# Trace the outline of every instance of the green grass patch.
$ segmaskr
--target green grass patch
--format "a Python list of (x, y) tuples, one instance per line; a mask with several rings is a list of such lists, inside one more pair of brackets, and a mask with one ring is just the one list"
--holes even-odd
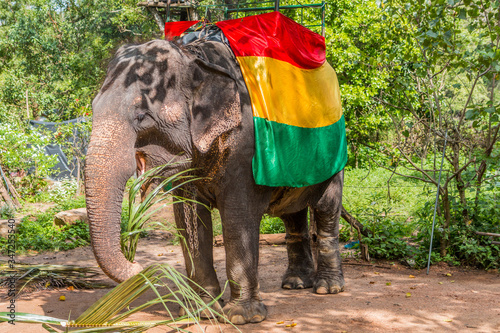
[[(391, 172), (381, 168), (369, 170), (363, 169), (352, 169), (345, 172), (345, 185), (343, 193), (343, 206), (375, 235), (362, 239), (369, 247), (370, 255), (375, 258), (400, 259), (418, 267), (424, 267), (427, 263), (436, 190), (434, 185), (425, 185), (421, 181), (395, 175), (391, 178)], [(450, 244), (447, 255), (443, 257), (439, 255), (439, 249), (442, 221), (439, 215), (437, 217), (434, 238), (434, 247), (431, 259), (432, 263), (443, 261), (456, 265), (462, 264), (489, 269), (500, 267), (500, 246), (492, 244), (487, 237), (475, 235), (475, 231), (488, 231), (497, 230), (500, 224), (498, 214), (499, 201), (498, 186), (484, 187), (477, 207), (468, 207), (470, 214), (476, 213), (476, 217), (464, 224), (462, 213), (463, 208), (457, 198), (456, 188), (449, 186), (452, 210), (452, 223), (449, 234)], [(347, 241), (358, 238), (358, 234), (342, 221), (341, 240)], [(471, 199), (475, 195), (473, 187), (467, 194)]]
[(272, 217), (267, 215), (264, 215), (261, 221), (260, 228), (260, 233), (263, 234), (269, 234), (284, 233), (286, 230), (283, 222), (280, 218), (276, 217)]
[[(58, 227), (53, 224), (54, 215), (61, 211), (77, 208), (85, 207), (85, 198), (82, 196), (61, 203), (54, 208), (52, 208), (43, 213), (32, 214), (25, 217), (16, 225), (16, 251), (20, 254), (29, 250), (38, 251), (52, 251), (67, 250), (90, 244), (90, 238), (88, 225), (80, 221), (73, 225)], [(0, 251), (3, 253), (7, 252), (7, 239), (2, 237), (0, 240)]]
[[(418, 234), (420, 227), (417, 221), (421, 222), (420, 215), (422, 211), (435, 195), (435, 187), (422, 185), (423, 183), (413, 179), (394, 175), (388, 170), (379, 168), (375, 169), (353, 169), (345, 171), (345, 178), (343, 194), (343, 204), (347, 211), (373, 232), (373, 237), (363, 238), (363, 242), (368, 244), (371, 257), (389, 259), (404, 258), (414, 255), (419, 247), (410, 245), (412, 238)], [(358, 238), (357, 232), (350, 227), (345, 221), (341, 220), (341, 241), (354, 240)]]

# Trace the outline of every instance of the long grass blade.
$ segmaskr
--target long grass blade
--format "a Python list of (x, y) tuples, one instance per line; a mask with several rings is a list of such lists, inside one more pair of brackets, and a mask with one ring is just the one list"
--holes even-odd
[[(15, 317), (15, 321), (19, 322), (32, 323), (43, 323), (60, 325), (64, 320), (59, 319), (42, 315), (30, 314), (28, 313), (16, 312)], [(9, 312), (0, 312), (0, 322), (3, 322), (11, 320)]]

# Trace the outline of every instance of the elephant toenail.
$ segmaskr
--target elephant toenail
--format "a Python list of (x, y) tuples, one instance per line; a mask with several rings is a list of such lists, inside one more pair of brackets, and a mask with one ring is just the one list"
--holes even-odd
[(326, 287), (321, 286), (317, 288), (316, 291), (317, 294), (328, 294), (328, 291)]
[(266, 318), (260, 315), (256, 315), (252, 317), (250, 321), (252, 323), (258, 323), (264, 320)]
[(291, 285), (289, 284), (285, 284), (281, 287), (284, 289), (292, 289)]
[(241, 325), (246, 324), (246, 321), (242, 315), (235, 315), (231, 317), (231, 323), (237, 325)]

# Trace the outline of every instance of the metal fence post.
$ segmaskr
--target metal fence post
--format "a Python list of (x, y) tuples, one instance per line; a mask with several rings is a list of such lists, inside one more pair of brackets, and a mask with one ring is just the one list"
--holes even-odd
[(440, 186), (441, 177), (443, 166), (447, 141), (447, 132), (446, 130), (442, 157), (441, 166), (438, 179), (438, 183), (434, 210), (432, 227), (430, 244), (428, 258), (427, 271), (427, 275), (429, 274), (430, 264), (432, 249), (433, 241), (433, 237), (435, 225), (436, 214), (438, 202)]

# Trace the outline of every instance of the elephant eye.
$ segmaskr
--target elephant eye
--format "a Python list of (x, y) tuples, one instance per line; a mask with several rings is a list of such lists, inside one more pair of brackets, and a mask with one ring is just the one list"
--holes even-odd
[(144, 121), (144, 119), (146, 115), (145, 113), (141, 112), (142, 113), (138, 113), (136, 118), (140, 123), (143, 119)]

